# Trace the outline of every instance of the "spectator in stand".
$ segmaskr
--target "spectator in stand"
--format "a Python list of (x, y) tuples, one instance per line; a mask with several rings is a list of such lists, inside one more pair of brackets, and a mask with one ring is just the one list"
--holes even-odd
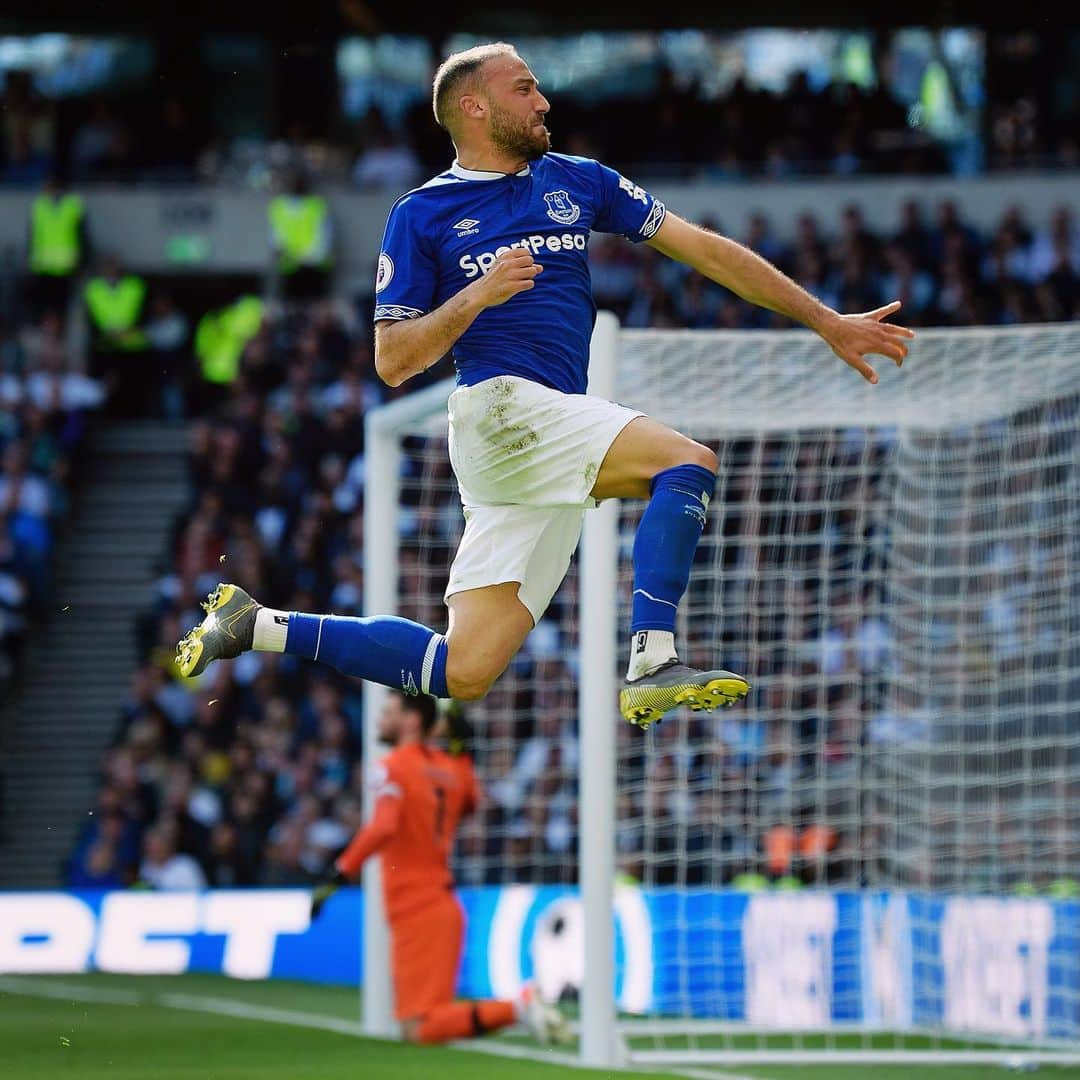
[(31, 604), (38, 605), (45, 601), (48, 592), (50, 559), (54, 540), (53, 520), (55, 511), (55, 496), (46, 479), (30, 470), (28, 442), (12, 441), (5, 448), (0, 465), (0, 519), (10, 543), (11, 566), (26, 585)]
[(931, 256), (935, 265), (942, 267), (947, 259), (952, 257), (960, 260), (962, 267), (966, 271), (976, 265), (981, 247), (980, 238), (974, 228), (963, 221), (955, 201), (947, 198), (939, 204), (937, 211), (937, 225), (932, 234), (931, 243)]
[(163, 891), (197, 890), (205, 888), (207, 884), (206, 877), (198, 863), (192, 856), (176, 852), (174, 831), (166, 826), (159, 826), (149, 831), (144, 842), (144, 855), (139, 870), (139, 884), (152, 889)]
[(1059, 322), (1077, 318), (1080, 314), (1080, 252), (1067, 233), (1063, 230), (1054, 236), (1052, 261), (1048, 272), (1042, 277), (1037, 290), (1037, 299), (1042, 316), (1048, 321)]
[(192, 117), (189, 104), (175, 93), (165, 97), (156, 116), (150, 126), (141, 148), (146, 158), (140, 176), (148, 182), (163, 184), (190, 184), (197, 180), (197, 160), (206, 140), (200, 133)]
[(409, 145), (395, 134), (376, 111), (369, 121), (370, 128), (366, 146), (357, 159), (352, 170), (352, 181), (358, 188), (373, 190), (387, 190), (399, 193), (417, 186), (423, 179), (423, 170), (420, 161)]
[(92, 828), (85, 832), (76, 851), (68, 862), (66, 884), (69, 889), (114, 889), (126, 887), (132, 883), (132, 875), (129, 870), (130, 856), (125, 855), (124, 846), (131, 843), (129, 823), (117, 812), (98, 817)]
[(770, 221), (764, 213), (755, 212), (750, 215), (747, 232), (742, 239), (742, 243), (765, 258), (774, 263), (782, 261), (784, 252), (782, 243), (774, 235)]
[(96, 97), (90, 104), (88, 115), (75, 132), (70, 147), (70, 160), (73, 181), (78, 182), (126, 179), (130, 146), (129, 132), (108, 101), (102, 97)]
[(149, 395), (148, 409), (170, 420), (180, 422), (186, 414), (185, 404), (190, 376), (188, 364), (190, 336), (190, 326), (186, 315), (179, 309), (170, 293), (162, 290), (152, 295), (144, 329), (150, 354), (148, 358), (149, 369), (158, 385), (159, 405), (153, 410), (151, 403), (154, 395)]
[(1046, 228), (1037, 231), (1031, 250), (1031, 274), (1034, 281), (1041, 281), (1061, 266), (1063, 261), (1074, 273), (1080, 273), (1080, 225), (1075, 220), (1072, 210), (1066, 206), (1060, 206), (1054, 210)]
[(0, 154), (4, 161), (3, 178), (7, 183), (30, 186), (42, 183), (56, 165), (56, 108), (54, 102), (42, 96), (34, 87), (31, 72), (8, 69), (5, 74), (3, 95), (0, 99)]

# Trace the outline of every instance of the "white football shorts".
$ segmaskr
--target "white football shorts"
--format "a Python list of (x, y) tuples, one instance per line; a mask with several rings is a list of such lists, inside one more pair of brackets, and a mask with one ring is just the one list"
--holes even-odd
[(506, 582), (520, 582), (519, 597), (538, 623), (564, 577), (580, 537), (585, 509), (597, 505), (590, 493), (608, 449), (626, 425), (643, 414), (597, 397), (579, 394), (565, 394), (517, 376), (498, 376), (473, 386), (457, 388), (449, 398), (449, 451), (464, 509), (466, 528), (451, 568), (445, 599), (459, 592)]

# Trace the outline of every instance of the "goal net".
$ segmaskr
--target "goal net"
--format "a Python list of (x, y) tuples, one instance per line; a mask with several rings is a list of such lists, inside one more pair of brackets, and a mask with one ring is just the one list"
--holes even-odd
[[(744, 706), (712, 715), (676, 712), (645, 734), (619, 721), (615, 701), (625, 657), (632, 575), (629, 551), (643, 505), (623, 502), (611, 517), (618, 599), (602, 629), (619, 643), (606, 698), (580, 708), (581, 618), (593, 585), (574, 566), (545, 619), (492, 695), (470, 709), (488, 804), (462, 835), (457, 874), (493, 912), (490, 938), (469, 936), (481, 988), (504, 991), (531, 974), (547, 995), (573, 998), (589, 989), (582, 938), (597, 922), (597, 900), (577, 896), (581, 824), (596, 730), (609, 731), (616, 779), (608, 798), (615, 876), (604, 917), (614, 926), (614, 990), (623, 1060), (642, 1065), (818, 1060), (1080, 1061), (1080, 325), (922, 331), (903, 370), (880, 363), (881, 384), (871, 388), (806, 332), (619, 331), (613, 396), (713, 447), (721, 464), (718, 488), (679, 618), (677, 640), (688, 663), (745, 672), (754, 687)], [(373, 445), (397, 447), (392, 483), (370, 472), (367, 515), (390, 513), (394, 525), (365, 565), (398, 612), (442, 626), (441, 594), (462, 521), (445, 449), (445, 387), (434, 387), (385, 410)]]

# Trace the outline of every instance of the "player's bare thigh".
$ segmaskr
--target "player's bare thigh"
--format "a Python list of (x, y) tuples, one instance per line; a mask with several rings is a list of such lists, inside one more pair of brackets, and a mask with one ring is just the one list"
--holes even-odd
[(649, 498), (651, 480), (660, 472), (684, 464), (694, 464), (716, 472), (717, 460), (713, 451), (647, 416), (639, 416), (626, 425), (609, 448), (600, 469), (591, 494), (596, 499), (619, 498)]
[(449, 616), (446, 673), (449, 695), (459, 700), (475, 700), (484, 696), (498, 677), (502, 674), (533, 628), (532, 615), (518, 597), (519, 582), (508, 582), (455, 593), (448, 600)]

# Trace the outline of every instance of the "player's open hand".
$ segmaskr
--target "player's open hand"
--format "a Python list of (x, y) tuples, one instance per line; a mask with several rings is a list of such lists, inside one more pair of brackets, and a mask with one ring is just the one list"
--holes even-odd
[(902, 303), (898, 300), (870, 312), (839, 315), (819, 332), (837, 355), (872, 383), (878, 383), (877, 373), (864, 357), (869, 353), (887, 357), (900, 366), (908, 352), (906, 341), (916, 335), (910, 328), (884, 322), (885, 318), (899, 309)]
[(535, 279), (542, 271), (543, 267), (535, 261), (530, 251), (526, 249), (514, 248), (500, 254), (487, 273), (474, 287), (481, 293), (485, 307), (498, 306), (515, 296), (534, 287)]

